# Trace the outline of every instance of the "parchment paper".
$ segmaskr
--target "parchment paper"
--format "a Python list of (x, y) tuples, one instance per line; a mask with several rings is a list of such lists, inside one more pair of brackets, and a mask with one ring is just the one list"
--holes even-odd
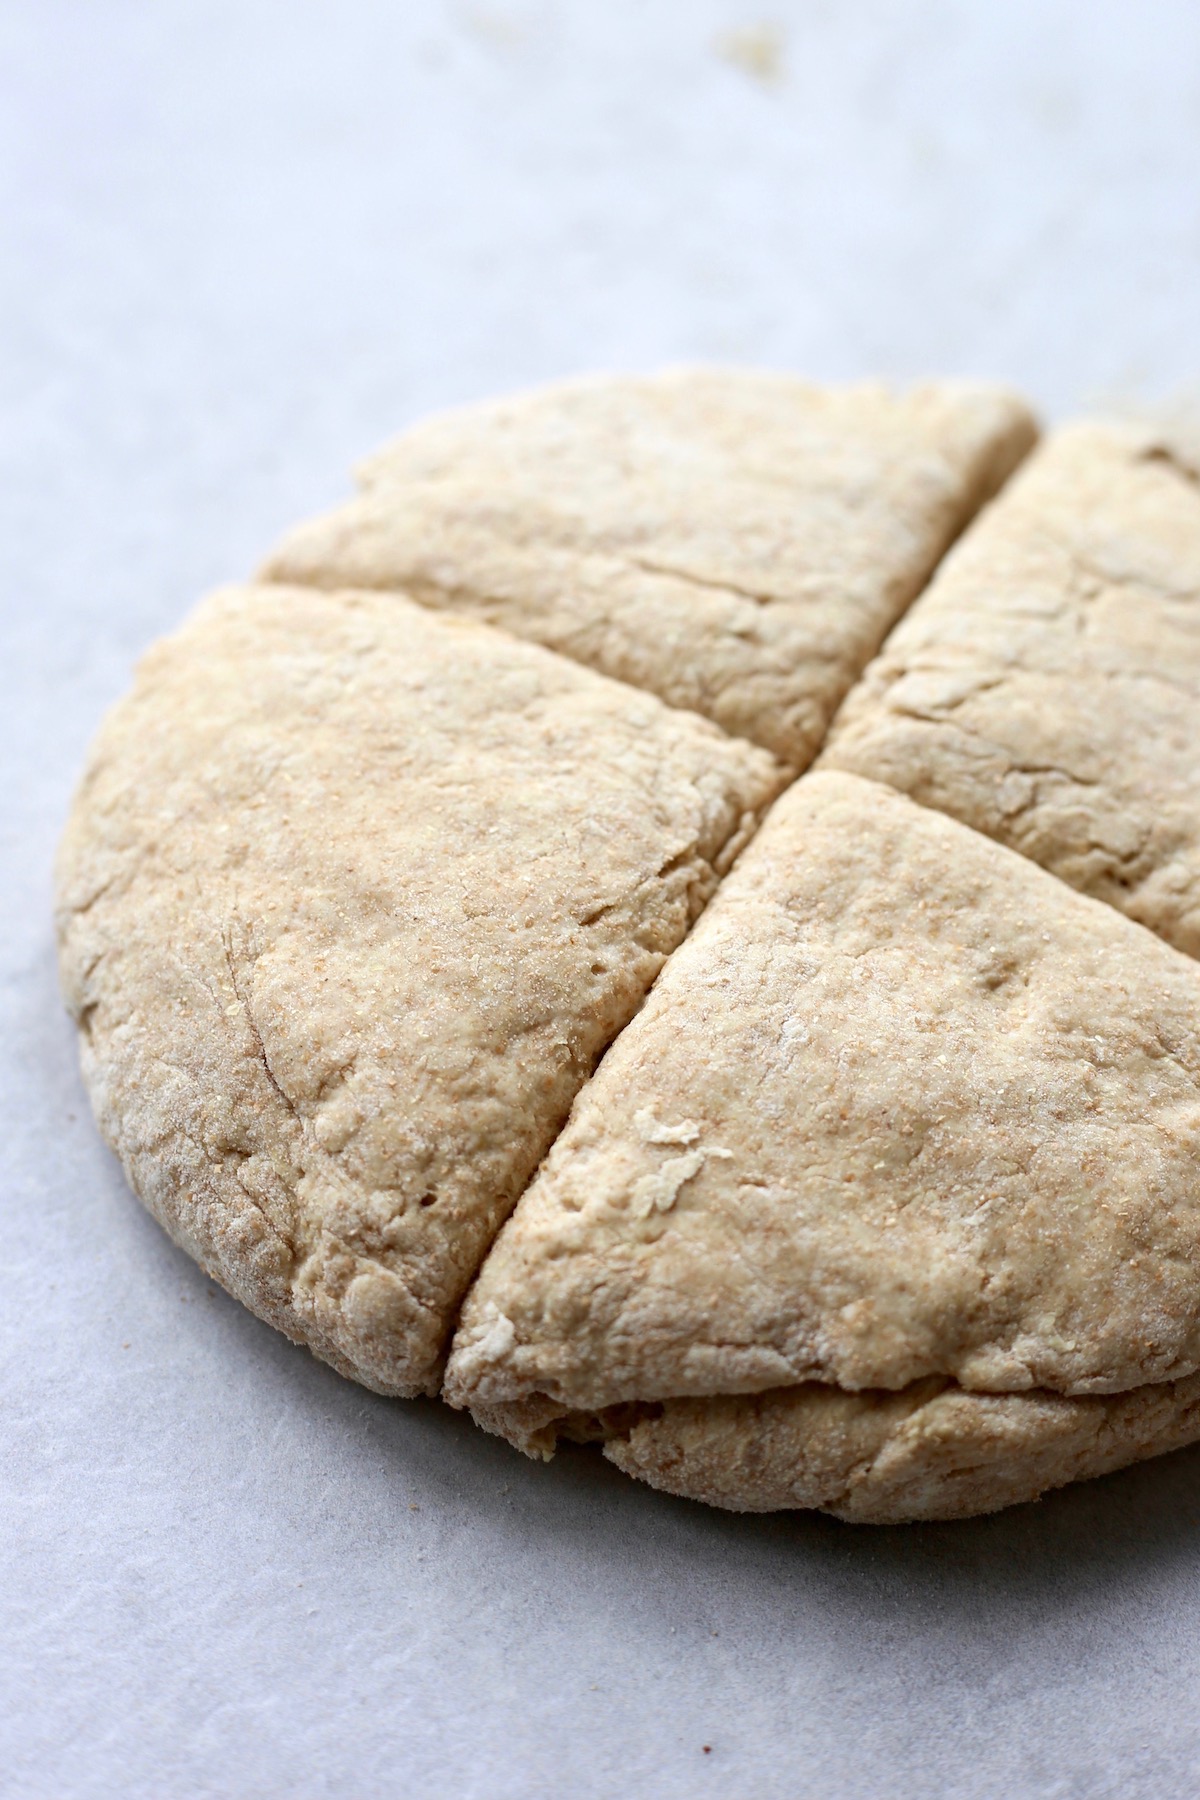
[(766, 17), (734, 0), (492, 0), (474, 7), (423, 0), (11, 0), (0, 6), (0, 717), (3, 1249), (3, 1569), (0, 1573), (0, 1792), (21, 1798), (215, 1796), (803, 1800), (805, 1796), (1170, 1797), (1200, 1790), (1200, 1449), (975, 1524), (879, 1531), (803, 1516), (743, 1520), (653, 1495), (582, 1450), (537, 1467), (435, 1404), (385, 1403), (339, 1379), (217, 1292), (139, 1210), (91, 1125), (55, 987), (48, 861), (86, 741), (141, 649), (216, 581), (245, 574), (288, 522), (346, 493), (350, 461), (426, 409), (583, 369), (709, 358), (777, 364), (823, 377), (961, 372), (1014, 379), (1052, 416), (1098, 404), (1186, 402), (1200, 374), (1200, 10), (1188, 1), (775, 0)]

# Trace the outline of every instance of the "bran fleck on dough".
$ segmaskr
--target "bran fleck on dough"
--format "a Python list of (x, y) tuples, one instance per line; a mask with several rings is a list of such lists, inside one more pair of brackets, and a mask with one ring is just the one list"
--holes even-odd
[[(446, 1397), (531, 1451), (550, 1448), (559, 1425), (634, 1403), (669, 1401), (668, 1424), (640, 1423), (617, 1460), (650, 1468), (683, 1415), (669, 1411), (687, 1398), (746, 1395), (814, 1382), (849, 1391), (910, 1389), (931, 1377), (983, 1394), (1101, 1395), (1189, 1378), (1200, 1368), (1200, 968), (1140, 928), (973, 831), (859, 777), (831, 772), (808, 775), (784, 796), (575, 1105), (569, 1122), (493, 1249), (468, 1297), (447, 1370)], [(758, 1475), (782, 1493), (797, 1471), (774, 1467)], [(934, 1418), (962, 1417), (940, 1399)]]
[(63, 984), (80, 1027), (85, 1074), (98, 1118), (147, 1206), (187, 1250), (252, 1309), (346, 1373), (385, 1393), (436, 1392), (446, 1336), (467, 1282), (608, 1042), (626, 1023), (783, 778), (770, 756), (699, 719), (470, 620), (440, 618), (400, 598), (267, 588), (223, 591), (144, 659), (134, 693), (111, 714), (93, 750), (59, 860)]
[(814, 756), (839, 701), (957, 534), (1033, 444), (1037, 429), (1025, 403), (1001, 388), (979, 384), (930, 383), (898, 394), (873, 385), (826, 389), (764, 371), (677, 370), (653, 378), (591, 378), (452, 413), (421, 423), (363, 466), (360, 498), (292, 532), (265, 566), (265, 578), (328, 587), (399, 588), (428, 606), (469, 612), (712, 719), (766, 747), (798, 770)]
[(1195, 957), (1200, 953), (1200, 456), (1173, 435), (1146, 426), (1081, 424), (1054, 434), (964, 537), (845, 703), (820, 762), (884, 781), (1018, 850), (1082, 891), (1105, 900)]

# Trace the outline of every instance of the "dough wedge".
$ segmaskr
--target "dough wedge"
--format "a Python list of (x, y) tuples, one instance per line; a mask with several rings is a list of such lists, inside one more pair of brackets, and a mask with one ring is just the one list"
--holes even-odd
[(472, 621), (438, 617), (400, 598), (266, 587), (224, 590), (143, 660), (134, 692), (114, 710), (95, 744), (59, 857), (59, 918), (63, 987), (79, 1027), (85, 1076), (99, 1121), (142, 1199), (179, 1242), (254, 1311), (369, 1387), (395, 1395), (437, 1391), (447, 1332), (478, 1261), (561, 1125), (574, 1095), (688, 929), (783, 776), (771, 757), (700, 720)]
[(874, 384), (828, 389), (765, 371), (708, 369), (580, 380), (429, 419), (363, 465), (358, 499), (291, 532), (265, 565), (266, 579), (323, 586), (401, 589), (428, 606), (470, 613), (708, 717), (801, 769), (814, 756), (839, 701), (957, 534), (1029, 449), (1037, 430), (1025, 403), (1003, 389), (982, 384), (929, 384), (896, 394)]
[[(614, 1460), (667, 1486), (732, 1505), (842, 1504), (854, 1471), (900, 1437), (916, 1460), (899, 1492), (930, 1479), (918, 1516), (984, 1508), (1037, 1492), (1108, 1430), (1098, 1467), (1150, 1453), (1137, 1444), (1160, 1441), (1128, 1391), (1188, 1382), (1200, 1365), (1200, 969), (1148, 933), (976, 833), (855, 776), (825, 771), (803, 778), (784, 797), (574, 1107), (571, 1120), (487, 1260), (468, 1298), (447, 1372), (446, 1396), (530, 1451), (549, 1450), (559, 1430), (611, 1437)], [(821, 1466), (830, 1433), (852, 1446), (830, 1486), (804, 1473), (803, 1444)], [(976, 1453), (991, 1470), (972, 1494), (951, 1465)], [(901, 1517), (907, 1500), (864, 1496), (857, 1516)], [(1159, 1391), (1153, 1413), (1170, 1443), (1186, 1432)], [(767, 1466), (752, 1423), (766, 1417), (781, 1461)], [(717, 1443), (730, 1450), (729, 1480), (718, 1481)]]

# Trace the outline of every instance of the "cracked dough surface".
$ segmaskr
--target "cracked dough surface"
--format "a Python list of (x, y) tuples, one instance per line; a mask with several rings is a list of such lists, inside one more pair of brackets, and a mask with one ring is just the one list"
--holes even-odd
[(609, 1039), (626, 1023), (781, 779), (770, 756), (699, 719), (471, 621), (439, 618), (401, 599), (267, 587), (225, 590), (144, 659), (133, 694), (110, 715), (93, 751), (59, 861), (64, 988), (81, 1027), (84, 1069), (98, 1118), (145, 1203), (198, 1260), (253, 1309), (347, 1373), (384, 1392), (436, 1391), (445, 1338), (466, 1284)]
[(267, 578), (333, 587), (401, 588), (429, 606), (470, 612), (708, 717), (800, 768), (815, 754), (837, 704), (958, 532), (1031, 446), (1036, 430), (1026, 405), (1005, 390), (980, 384), (930, 384), (897, 393), (872, 385), (826, 389), (763, 371), (679, 370), (656, 377), (594, 377), (425, 421), (363, 466), (361, 497), (290, 534), (265, 567)]
[(964, 537), (868, 671), (837, 719), (821, 763), (880, 779), (1017, 849), (1074, 886), (1111, 904), (1194, 956), (1200, 950), (1200, 455), (1147, 427), (1086, 424), (1062, 429), (1042, 447)]
[(529, 1439), (529, 1401), (585, 1414), (626, 1402), (745, 1393), (816, 1380), (848, 1390), (899, 1389), (934, 1375), (978, 1391), (1101, 1394), (1187, 1376), (1200, 1367), (1200, 967), (1117, 914), (972, 831), (861, 778), (830, 772), (806, 776), (780, 800), (638, 1016), (611, 1049), (495, 1247), (466, 1303), (447, 1374), (447, 1394), (504, 1430), (506, 1406), (516, 1403), (514, 1436)]

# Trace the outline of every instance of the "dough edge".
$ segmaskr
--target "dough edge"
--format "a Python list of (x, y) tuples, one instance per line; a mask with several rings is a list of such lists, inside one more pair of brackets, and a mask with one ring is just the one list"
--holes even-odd
[(890, 1524), (967, 1518), (1035, 1500), (1049, 1490), (1110, 1472), (1200, 1440), (1200, 1373), (1175, 1382), (1147, 1385), (1111, 1395), (1075, 1397), (1040, 1391), (976, 1394), (935, 1376), (896, 1392), (851, 1392), (812, 1383), (754, 1394), (675, 1399), (588, 1415), (564, 1414), (560, 1404), (542, 1395), (472, 1412), (477, 1423), (533, 1456), (552, 1457), (558, 1438), (600, 1442), (605, 1456), (619, 1468), (664, 1492), (740, 1513), (814, 1508), (853, 1523)]

